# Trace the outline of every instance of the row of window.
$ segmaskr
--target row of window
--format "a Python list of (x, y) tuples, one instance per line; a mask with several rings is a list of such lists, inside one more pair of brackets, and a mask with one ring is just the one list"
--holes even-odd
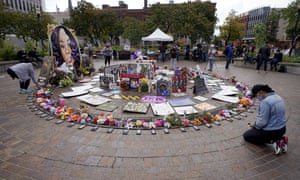
[(26, 12), (34, 11), (37, 9), (35, 8), (39, 8), (41, 7), (41, 3), (40, 0), (5, 0), (5, 5), (9, 7), (14, 10)]

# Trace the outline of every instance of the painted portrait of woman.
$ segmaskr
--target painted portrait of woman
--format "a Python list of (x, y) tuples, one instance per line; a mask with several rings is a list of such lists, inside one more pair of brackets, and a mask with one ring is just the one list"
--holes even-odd
[(61, 26), (56, 26), (52, 33), (50, 37), (51, 38), (52, 56), (55, 56), (56, 60), (56, 64), (58, 69), (66, 72), (72, 72), (75, 67), (75, 70), (79, 70), (78, 69), (80, 65), (80, 50), (75, 36), (71, 33), (69, 29), (65, 27), (60, 25)]

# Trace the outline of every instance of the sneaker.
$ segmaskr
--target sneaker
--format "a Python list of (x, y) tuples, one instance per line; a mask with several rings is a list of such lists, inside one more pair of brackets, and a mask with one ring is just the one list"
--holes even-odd
[(23, 88), (23, 92), (26, 93), (32, 93), (32, 90), (24, 89)]
[(277, 155), (281, 154), (282, 150), (282, 148), (284, 144), (283, 140), (278, 140), (274, 142), (273, 145), (274, 150), (274, 154)]
[(21, 94), (26, 94), (27, 92), (27, 90), (25, 89), (20, 89), (19, 92)]
[(288, 148), (288, 138), (285, 134), (282, 138), (282, 139), (284, 143), (282, 150), (283, 153), (287, 152)]

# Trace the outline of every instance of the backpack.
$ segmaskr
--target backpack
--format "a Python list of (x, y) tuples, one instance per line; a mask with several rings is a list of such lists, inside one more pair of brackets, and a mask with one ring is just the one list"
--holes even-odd
[(287, 71), (287, 69), (285, 65), (280, 65), (278, 71), (279, 72), (286, 73)]

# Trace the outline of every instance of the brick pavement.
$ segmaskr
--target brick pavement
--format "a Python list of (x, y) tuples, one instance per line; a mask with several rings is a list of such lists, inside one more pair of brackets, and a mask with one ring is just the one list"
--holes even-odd
[[(272, 148), (268, 146), (259, 147), (244, 142), (242, 135), (247, 129), (247, 123), (252, 122), (256, 115), (250, 113), (242, 120), (235, 120), (231, 122), (224, 121), (220, 126), (209, 129), (201, 125), (199, 132), (189, 129), (185, 134), (176, 129), (171, 129), (170, 134), (166, 135), (161, 131), (157, 131), (157, 135), (151, 135), (149, 131), (143, 131), (143, 135), (137, 136), (133, 130), (126, 137), (120, 130), (116, 130), (111, 134), (107, 134), (104, 128), (92, 133), (89, 129), (79, 130), (75, 127), (69, 128), (64, 124), (57, 125), (54, 121), (47, 121), (37, 115), (28, 108), (26, 100), (27, 96), (23, 94), (18, 94), (18, 81), (13, 81), (5, 74), (0, 74), (1, 84), (0, 95), (1, 99), (0, 104), (0, 179), (68, 179), (72, 180), (87, 179), (146, 179), (282, 179), (296, 179), (300, 178), (299, 123), (299, 105), (300, 93), (299, 87), (300, 83), (299, 76), (285, 73), (270, 72), (266, 74), (258, 73), (254, 70), (232, 66), (229, 70), (225, 71), (224, 62), (218, 62), (215, 69), (218, 73), (228, 77), (235, 75), (237, 79), (250, 85), (257, 83), (268, 83), (286, 100), (288, 125), (287, 134), (290, 140), (288, 153), (278, 156), (272, 155)], [(178, 61), (182, 65), (194, 66), (196, 62)], [(96, 65), (100, 67), (99, 59)]]

